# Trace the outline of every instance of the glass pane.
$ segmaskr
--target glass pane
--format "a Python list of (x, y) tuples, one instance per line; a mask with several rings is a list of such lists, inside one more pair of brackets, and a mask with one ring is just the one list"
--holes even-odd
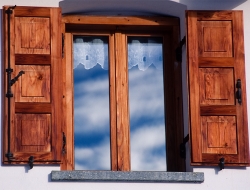
[(74, 42), (73, 46), (74, 64), (74, 136), (75, 140), (74, 144), (75, 152), (75, 169), (78, 170), (82, 169), (87, 170), (110, 170), (110, 137), (109, 104), (109, 94), (108, 47), (108, 37), (86, 36), (74, 36), (73, 40)]
[(165, 130), (164, 103), (163, 68), (163, 39), (160, 37), (128, 37), (128, 56), (129, 78), (129, 105), (130, 109), (131, 153), (131, 170), (138, 171), (166, 171), (166, 147)]

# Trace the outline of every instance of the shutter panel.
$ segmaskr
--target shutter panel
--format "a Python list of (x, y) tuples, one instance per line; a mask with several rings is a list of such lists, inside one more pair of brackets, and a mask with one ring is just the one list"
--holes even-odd
[[(11, 80), (21, 71), (25, 72), (11, 88), (13, 96), (11, 99), (10, 108), (11, 112), (10, 117), (11, 121), (10, 128), (10, 152), (14, 155), (11, 162), (4, 156), (4, 163), (12, 163), (16, 164), (21, 163), (27, 163), (30, 156), (34, 156), (34, 164), (57, 163), (60, 161), (62, 146), (62, 133), (61, 129), (62, 123), (61, 119), (62, 101), (62, 88), (61, 55), (61, 12), (60, 8), (24, 7), (15, 7), (10, 17), (10, 63), (13, 70), (11, 74)], [(8, 17), (5, 11), (9, 8), (4, 6), (4, 13), (5, 64), (5, 69), (8, 68)], [(4, 155), (8, 152), (8, 106), (6, 97), (5, 106)], [(5, 82), (5, 89), (7, 89), (7, 76)]]
[[(192, 153), (192, 165), (217, 165), (222, 157), (225, 159), (225, 165), (230, 165), (245, 166), (249, 164), (249, 154), (248, 133), (246, 91), (245, 75), (244, 54), (243, 23), (243, 19), (242, 11), (187, 11), (187, 48), (189, 80), (189, 98), (190, 120), (190, 126)], [(236, 95), (239, 86), (236, 81), (241, 79), (241, 88), (242, 102), (239, 103)]]

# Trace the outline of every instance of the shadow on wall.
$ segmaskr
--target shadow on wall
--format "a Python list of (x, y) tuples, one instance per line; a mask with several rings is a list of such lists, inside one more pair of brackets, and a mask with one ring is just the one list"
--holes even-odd
[(179, 0), (180, 3), (186, 5), (188, 10), (224, 10), (231, 10), (235, 8), (243, 3), (247, 1), (248, 0), (188, 0), (190, 1), (184, 0)]
[(62, 14), (76, 13), (93, 14), (106, 14), (113, 15), (121, 14), (140, 15), (144, 14), (150, 15), (154, 14), (155, 15), (166, 15), (177, 16), (178, 13), (183, 12), (184, 13), (187, 7), (179, 3), (167, 0), (128, 0), (124, 1), (114, 0), (64, 0), (59, 2), (59, 5), (62, 9)]

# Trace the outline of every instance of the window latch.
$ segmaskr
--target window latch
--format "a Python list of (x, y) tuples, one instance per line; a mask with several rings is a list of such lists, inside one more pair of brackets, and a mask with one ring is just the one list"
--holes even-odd
[(12, 79), (11, 78), (10, 84), (11, 86), (17, 81), (20, 76), (21, 78), (21, 74), (22, 76), (25, 72), (21, 70), (18, 74), (17, 76)]
[(186, 147), (185, 146), (188, 141), (189, 141), (189, 134), (187, 134), (187, 135), (183, 140), (183, 141), (180, 145), (180, 157), (184, 159), (186, 159)]

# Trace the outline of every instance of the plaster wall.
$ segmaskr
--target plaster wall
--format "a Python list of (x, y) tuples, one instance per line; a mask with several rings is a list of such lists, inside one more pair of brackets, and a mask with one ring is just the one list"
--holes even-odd
[[(172, 183), (103, 183), (55, 182), (50, 181), (51, 177), (50, 174), (52, 170), (60, 170), (59, 166), (36, 166), (31, 170), (26, 166), (6, 166), (0, 165), (0, 189), (5, 190), (13, 190), (17, 189), (21, 190), (36, 189), (86, 189), (110, 189), (125, 189), (142, 189), (146, 190), (157, 189), (193, 189), (191, 190), (200, 189), (204, 190), (209, 189), (249, 189), (250, 183), (249, 177), (250, 175), (250, 168), (227, 168), (221, 171), (215, 167), (191, 167), (189, 163), (191, 161), (187, 155), (187, 171), (204, 172), (205, 177), (205, 181), (200, 184)], [(250, 2), (243, 0), (188, 0), (177, 0), (173, 1), (165, 0), (129, 0), (125, 1), (113, 0), (66, 0), (62, 1), (58, 0), (21, 0), (1, 0), (0, 5), (0, 12), (3, 5), (32, 6), (62, 7), (63, 13), (80, 12), (84, 12), (91, 15), (91, 12), (125, 12), (141, 12), (151, 14), (162, 14), (176, 16), (180, 17), (181, 25), (181, 39), (185, 34), (185, 9), (200, 10), (244, 10), (244, 30), (246, 74), (248, 100), (248, 110), (250, 110), (250, 65), (248, 64), (250, 61), (250, 37), (250, 23), (247, 18), (250, 18)], [(185, 71), (185, 50), (183, 53), (184, 60), (183, 61), (183, 84), (186, 84)], [(0, 96), (3, 100), (4, 91), (0, 87)], [(2, 31), (2, 13), (0, 16), (0, 31)], [(188, 121), (186, 111), (184, 117), (186, 124)], [(185, 95), (187, 94), (187, 90), (184, 85), (183, 90)], [(248, 111), (248, 121), (250, 121), (250, 111)], [(2, 46), (0, 48), (0, 57), (2, 54)], [(184, 109), (187, 110), (187, 105), (185, 102)], [(187, 134), (187, 125), (185, 125), (185, 131)], [(0, 67), (0, 72), (3, 73), (2, 67)], [(1, 121), (3, 120), (1, 112), (0, 114)], [(0, 63), (2, 66), (2, 58), (1, 56)], [(0, 154), (2, 154), (1, 145), (0, 147)], [(2, 136), (0, 136), (0, 143), (2, 140)], [(0, 42), (2, 44), (2, 36)], [(184, 100), (188, 98), (185, 96)], [(2, 76), (1, 83), (2, 85)]]

